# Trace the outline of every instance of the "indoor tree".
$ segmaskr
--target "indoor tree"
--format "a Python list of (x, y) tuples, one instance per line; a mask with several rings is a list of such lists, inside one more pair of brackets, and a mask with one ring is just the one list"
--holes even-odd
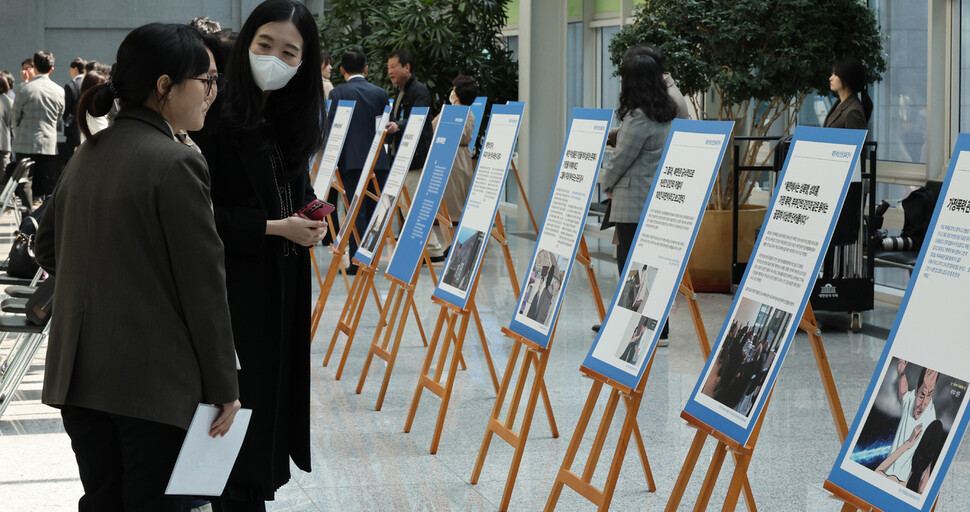
[[(870, 83), (880, 80), (886, 66), (880, 33), (873, 12), (861, 0), (647, 0), (635, 13), (635, 22), (622, 28), (610, 43), (611, 61), (618, 66), (626, 49), (637, 43), (651, 43), (663, 52), (666, 68), (676, 80), (680, 89), (700, 113), (699, 99), (709, 94), (715, 104), (706, 111), (711, 118), (736, 121), (736, 135), (743, 129), (751, 135), (765, 135), (775, 122), (781, 122), (784, 133), (790, 133), (797, 119), (798, 111), (808, 96), (817, 91), (828, 93), (828, 79), (835, 59), (853, 55), (867, 67)], [(722, 176), (719, 186), (715, 187), (709, 208), (730, 209), (733, 181), (732, 176)], [(756, 163), (763, 142), (755, 141), (747, 145), (742, 154), (742, 165), (764, 164), (771, 155)], [(757, 178), (756, 173), (743, 173), (739, 192), (741, 203), (745, 203)]]

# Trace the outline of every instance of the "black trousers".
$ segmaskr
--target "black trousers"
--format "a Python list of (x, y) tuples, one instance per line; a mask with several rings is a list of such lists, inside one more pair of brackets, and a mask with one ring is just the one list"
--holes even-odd
[(182, 496), (166, 496), (164, 492), (185, 436), (185, 431), (174, 426), (73, 406), (64, 406), (61, 410), (62, 419), (75, 453), (84, 492), (78, 503), (78, 512), (187, 512), (189, 499)]
[(32, 194), (35, 196), (46, 196), (52, 193), (57, 181), (58, 176), (57, 159), (57, 155), (27, 154), (18, 154), (18, 158), (24, 157), (29, 158), (34, 161), (34, 165), (31, 171), (30, 176), (32, 184)]

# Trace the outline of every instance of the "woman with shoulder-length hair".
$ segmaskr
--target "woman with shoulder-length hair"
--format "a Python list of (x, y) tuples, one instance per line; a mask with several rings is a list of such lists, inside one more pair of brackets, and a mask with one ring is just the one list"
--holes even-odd
[(834, 63), (829, 80), (830, 90), (836, 93), (839, 98), (830, 110), (825, 119), (823, 126), (829, 128), (866, 129), (873, 110), (873, 103), (867, 91), (867, 78), (865, 68), (861, 62), (854, 58), (849, 57), (838, 60)]
[(323, 143), (323, 97), (320, 70), (319, 39), (314, 19), (303, 4), (290, 0), (269, 0), (258, 5), (244, 24), (227, 63), (227, 84), (218, 118), (210, 118), (202, 132), (193, 136), (210, 165), (217, 228), (226, 246), (227, 287), (235, 340), (241, 367), (238, 373), (241, 399), (253, 412), (249, 429), (223, 496), (213, 501), (214, 511), (265, 510), (265, 501), (274, 499), (275, 491), (290, 479), (290, 458), (301, 470), (310, 471), (310, 334), (311, 274), (308, 247), (318, 243), (326, 232), (326, 224), (296, 215), (313, 197), (307, 162)]
[(195, 29), (182, 25), (150, 24), (134, 29), (119, 46), (116, 70), (109, 81), (91, 88), (80, 98), (79, 111), (94, 117), (106, 115), (116, 97), (123, 104), (114, 125), (93, 135), (86, 116), (78, 116), (79, 128), (87, 138), (65, 168), (36, 234), (36, 257), (39, 264), (58, 279), (53, 307), (58, 318), (52, 322), (42, 397), (43, 402), (59, 408), (77, 460), (84, 494), (79, 503), (79, 511), (134, 510), (182, 511), (184, 498), (164, 493), (187, 429), (199, 403), (221, 404), (222, 412), (210, 429), (210, 436), (226, 434), (240, 405), (225, 277), (223, 245), (216, 230), (209, 193), (209, 173), (203, 157), (175, 140), (175, 132), (199, 129), (217, 91), (213, 87), (215, 64)]
[[(618, 272), (622, 275), (643, 209), (673, 121), (677, 114), (677, 106), (669, 94), (662, 75), (662, 69), (652, 57), (643, 53), (628, 52), (620, 67), (621, 86), (617, 116), (621, 122), (614, 155), (598, 178), (602, 188), (611, 201), (609, 219), (615, 226)], [(667, 326), (665, 325), (661, 337), (666, 338)]]

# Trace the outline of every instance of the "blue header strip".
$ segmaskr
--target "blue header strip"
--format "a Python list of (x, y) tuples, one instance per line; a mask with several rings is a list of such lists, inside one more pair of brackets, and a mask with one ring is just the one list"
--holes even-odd
[(475, 101), (471, 104), (470, 109), (474, 117), (474, 123), (472, 133), (472, 141), (471, 145), (474, 147), (476, 141), (477, 141), (482, 122), (485, 112), (488, 100), (485, 96), (475, 97)]

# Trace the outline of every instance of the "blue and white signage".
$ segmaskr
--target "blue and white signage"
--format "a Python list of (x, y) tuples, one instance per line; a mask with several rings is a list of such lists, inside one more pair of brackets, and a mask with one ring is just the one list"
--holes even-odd
[(726, 147), (733, 127), (733, 122), (675, 120), (671, 130), (634, 238), (635, 243), (631, 250), (611, 306), (601, 329), (582, 366), (631, 389), (637, 388), (676, 295)]
[(742, 445), (746, 445), (768, 396), (807, 303), (840, 211), (853, 169), (865, 140), (866, 131), (805, 127), (797, 127), (778, 187), (761, 229), (745, 274), (714, 348), (684, 410), (690, 415)]
[(485, 112), (487, 104), (488, 98), (484, 96), (476, 97), (470, 107), (471, 112), (474, 117), (474, 121), (472, 133), (472, 145), (474, 148), (475, 142), (478, 138), (478, 135)]
[(338, 158), (341, 153), (355, 106), (355, 101), (349, 100), (340, 100), (338, 104), (319, 166), (313, 184), (315, 196), (324, 200), (328, 195), (333, 177), (336, 170)]
[[(512, 321), (509, 326), (510, 330), (543, 347), (548, 347), (552, 329), (560, 309), (563, 292), (577, 251), (603, 154), (612, 114), (612, 110), (574, 108), (546, 213)], [(540, 168), (533, 172), (543, 172)]]
[(909, 286), (865, 396), (825, 486), (838, 494), (839, 489), (881, 510), (906, 511), (928, 511), (932, 509), (944, 478), (967, 428), (966, 397), (970, 380), (970, 344), (966, 343), (966, 302), (960, 299), (970, 287), (970, 134), (962, 133), (958, 137), (947, 175)]
[(418, 143), (422, 129), (427, 119), (429, 107), (413, 107), (393, 163), (391, 167), (376, 208), (363, 234), (357, 252), (353, 255), (354, 259), (363, 264), (370, 264), (381, 243), (385, 236), (386, 230), (394, 213), (401, 191)]
[(492, 110), (481, 152), (460, 222), (440, 280), (433, 295), (461, 308), (466, 306), (471, 287), (477, 277), (504, 187), (523, 112), (523, 106), (494, 105)]
[(405, 283), (409, 283), (414, 275), (423, 252), (441, 202), (444, 190), (452, 169), (469, 109), (467, 106), (447, 105), (443, 107), (423, 172), (404, 225), (398, 238), (398, 242), (386, 273)]
[(376, 118), (379, 128), (376, 132), (365, 160), (363, 168), (352, 197), (351, 202), (346, 211), (345, 217), (341, 221), (341, 228), (333, 245), (338, 248), (344, 241), (348, 233), (350, 232), (359, 209), (359, 205), (367, 185), (377, 159), (381, 143), (384, 137), (390, 114), (390, 107), (385, 107), (383, 114), (380, 118)]

